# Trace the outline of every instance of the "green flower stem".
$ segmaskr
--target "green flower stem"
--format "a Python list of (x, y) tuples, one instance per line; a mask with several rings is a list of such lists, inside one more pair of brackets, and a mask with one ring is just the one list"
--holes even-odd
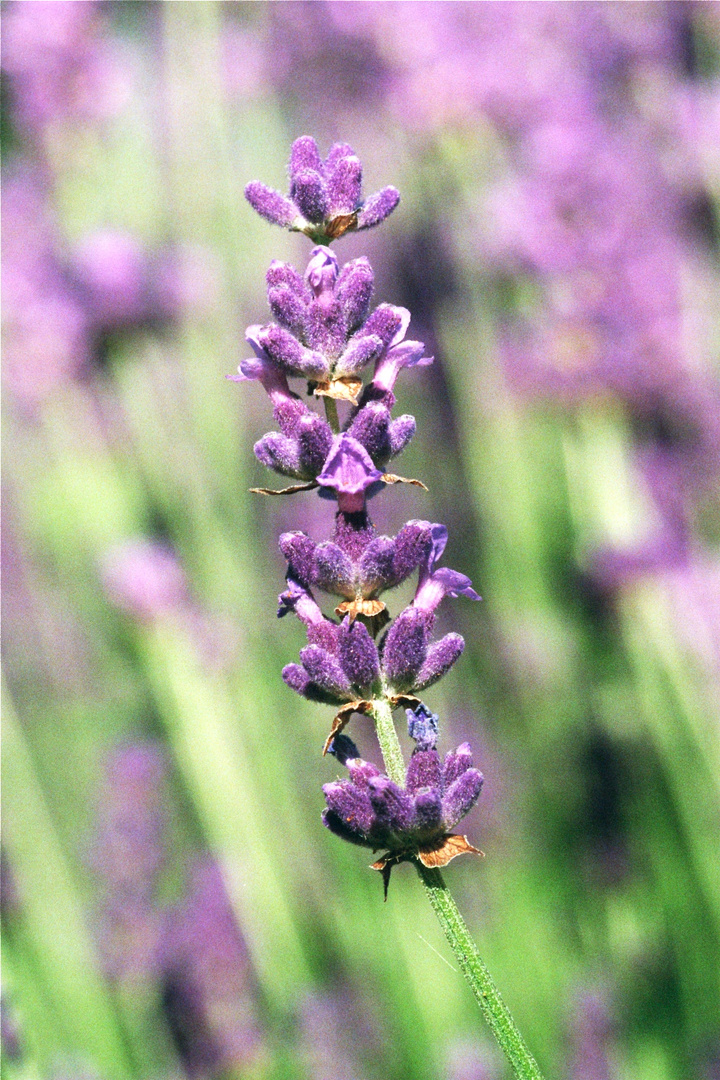
[(511, 1015), (479, 954), (466, 925), (449, 891), (439, 870), (427, 868), (418, 862), (416, 866), (432, 906), (461, 969), (486, 1019), (497, 1042), (507, 1057), (518, 1080), (542, 1080), (542, 1074), (516, 1026)]
[[(517, 1080), (543, 1080), (540, 1070), (516, 1026), (511, 1015), (479, 954), (476, 946), (439, 870), (427, 868), (417, 861), (416, 867), (434, 911), (444, 931), (446, 938), (496, 1040), (512, 1066)], [(379, 741), (387, 774), (397, 785), (404, 786), (406, 774), (404, 759), (392, 716), (392, 707), (386, 698), (373, 700), (373, 711)]]
[(326, 417), (334, 433), (339, 433), (340, 428), (337, 404), (334, 398), (324, 397), (324, 402)]

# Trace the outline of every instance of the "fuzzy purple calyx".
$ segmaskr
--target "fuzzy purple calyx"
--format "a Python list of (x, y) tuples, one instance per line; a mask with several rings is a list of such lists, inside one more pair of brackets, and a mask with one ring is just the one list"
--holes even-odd
[(367, 490), (382, 479), (382, 473), (376, 468), (364, 447), (349, 435), (343, 433), (335, 438), (333, 446), (327, 458), (322, 473), (316, 478), (321, 487), (330, 488), (336, 492), (339, 510), (347, 515), (364, 510)]

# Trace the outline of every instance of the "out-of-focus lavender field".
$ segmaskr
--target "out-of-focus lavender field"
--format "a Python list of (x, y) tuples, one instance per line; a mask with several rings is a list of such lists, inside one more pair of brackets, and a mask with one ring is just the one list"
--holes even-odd
[[(370, 256), (378, 299), (407, 306), (435, 362), (398, 387), (399, 404), (419, 421), (399, 471), (427, 483), (372, 503), (377, 528), (392, 533), (409, 517), (448, 522), (451, 565), (472, 576), (484, 603), (456, 607), (449, 622), (467, 638), (466, 659), (428, 698), (456, 740), (470, 739), (486, 783), (467, 830), (486, 857), (455, 862), (446, 874), (493, 975), (547, 1076), (561, 1080), (715, 1080), (720, 1074), (720, 229), (720, 4), (713, 2), (121, 2), (12, 0), (2, 7), (3, 575), (3, 1075), (12, 1080), (502, 1080), (507, 1076), (409, 866), (395, 870), (386, 905), (365, 853), (321, 828), (322, 786), (338, 776), (338, 762), (321, 755), (329, 715), (291, 693), (279, 676), (302, 643), (300, 630), (274, 618), (285, 567), (275, 540), (286, 529), (327, 532), (333, 509), (310, 491), (275, 500), (248, 493), (267, 480), (251, 449), (269, 420), (262, 391), (225, 380), (247, 354), (245, 327), (268, 319), (263, 277), (272, 258), (304, 267), (309, 242), (261, 222), (242, 197), (254, 178), (284, 191), (288, 145), (299, 135), (350, 143), (364, 163), (367, 189), (397, 185), (402, 202), (382, 230), (343, 237), (342, 257)], [(352, 732), (368, 755), (377, 749), (360, 719)]]

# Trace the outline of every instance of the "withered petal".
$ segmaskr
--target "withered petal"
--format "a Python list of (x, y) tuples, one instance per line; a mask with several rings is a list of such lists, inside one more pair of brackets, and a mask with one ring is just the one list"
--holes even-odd
[(352, 376), (346, 376), (317, 383), (313, 391), (315, 396), (325, 396), (336, 400), (347, 401), (357, 406), (358, 396), (363, 387), (362, 379)]
[(357, 226), (358, 215), (356, 211), (349, 214), (337, 215), (324, 223), (325, 232), (329, 239), (336, 239), (344, 235), (347, 231), (354, 230)]
[(395, 474), (384, 473), (381, 478), (384, 483), (390, 485), (401, 483), (402, 484), (407, 484), (419, 487), (426, 491), (430, 489), (421, 481), (417, 479), (403, 477)]
[(353, 713), (358, 713), (366, 715), (372, 712), (372, 702), (366, 700), (358, 699), (342, 706), (335, 716), (332, 723), (331, 730), (325, 742), (322, 753), (325, 756), (335, 736), (341, 732), (347, 725)]
[(274, 489), (259, 487), (255, 487), (248, 490), (252, 493), (267, 495), (281, 495), (292, 494), (297, 492), (313, 490), (319, 486), (315, 480), (290, 486), (282, 489)]
[(469, 843), (466, 836), (455, 834), (449, 834), (439, 847), (420, 849), (417, 856), (424, 866), (431, 868), (445, 867), (452, 859), (464, 853), (476, 853), (480, 855), (485, 855), (482, 851)]

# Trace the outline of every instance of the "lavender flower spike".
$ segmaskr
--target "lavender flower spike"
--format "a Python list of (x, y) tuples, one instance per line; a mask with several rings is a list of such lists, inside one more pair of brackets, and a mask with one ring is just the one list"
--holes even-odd
[(389, 186), (362, 201), (362, 165), (350, 146), (338, 143), (332, 146), (326, 159), (322, 160), (315, 140), (304, 135), (293, 143), (289, 164), (290, 192), (288, 198), (258, 181), (248, 183), (244, 194), (253, 208), (268, 221), (290, 230), (303, 232), (318, 243), (328, 243), (349, 231), (373, 227), (383, 221), (397, 206), (401, 195), (394, 187)]

